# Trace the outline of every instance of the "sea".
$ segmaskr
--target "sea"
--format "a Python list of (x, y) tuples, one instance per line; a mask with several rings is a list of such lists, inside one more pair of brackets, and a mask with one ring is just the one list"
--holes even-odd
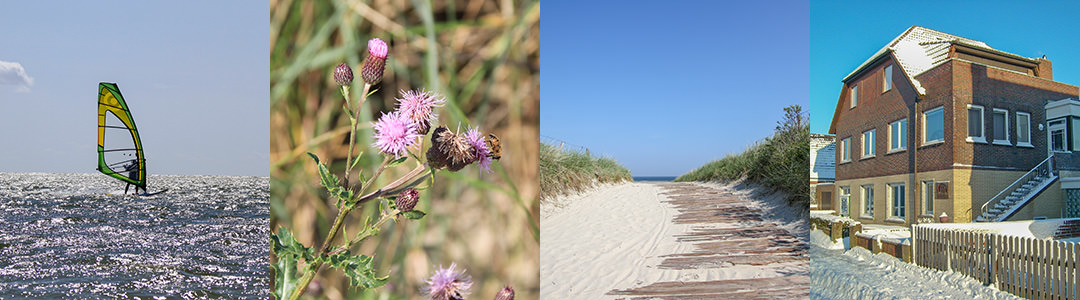
[(150, 175), (147, 188), (152, 192), (167, 188), (165, 193), (144, 197), (124, 195), (124, 182), (99, 174), (0, 173), (0, 299), (72, 299), (124, 298), (131, 299), (270, 298), (271, 279), (269, 225), (269, 177)]
[(669, 182), (674, 180), (678, 176), (636, 176), (632, 177), (635, 182), (650, 181), (665, 181)]

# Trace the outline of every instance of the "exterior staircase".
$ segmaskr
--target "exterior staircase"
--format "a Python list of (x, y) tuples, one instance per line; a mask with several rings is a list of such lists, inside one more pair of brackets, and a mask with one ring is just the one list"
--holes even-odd
[(1030, 171), (1022, 176), (984, 204), (981, 209), (981, 214), (976, 218), (975, 222), (999, 222), (1005, 220), (1058, 179), (1058, 177), (1052, 165), (1053, 155), (1042, 162)]

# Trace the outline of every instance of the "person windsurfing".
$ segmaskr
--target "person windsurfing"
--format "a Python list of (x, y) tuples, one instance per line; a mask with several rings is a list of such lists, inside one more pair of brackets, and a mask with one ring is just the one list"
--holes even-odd
[[(136, 159), (132, 159), (129, 163), (125, 165), (125, 171), (129, 173), (128, 178), (136, 178), (138, 170), (138, 164), (136, 163)], [(132, 184), (128, 182), (125, 187), (125, 195), (127, 194), (129, 189)], [(138, 194), (140, 187), (136, 186), (135, 194)], [(144, 187), (143, 191), (146, 193), (146, 189)]]

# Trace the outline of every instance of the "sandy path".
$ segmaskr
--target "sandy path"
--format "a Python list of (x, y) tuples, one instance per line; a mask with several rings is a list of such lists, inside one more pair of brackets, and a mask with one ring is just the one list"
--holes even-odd
[[(808, 260), (805, 253), (805, 238), (797, 239), (789, 233), (789, 228), (761, 218), (771, 214), (729, 187), (686, 183), (629, 183), (602, 187), (582, 195), (562, 208), (546, 214), (541, 222), (541, 299), (619, 299), (631, 297), (666, 298), (685, 298), (691, 294), (709, 297), (768, 298), (787, 298), (803, 296), (808, 292)], [(752, 287), (760, 287), (775, 293), (757, 291)]]

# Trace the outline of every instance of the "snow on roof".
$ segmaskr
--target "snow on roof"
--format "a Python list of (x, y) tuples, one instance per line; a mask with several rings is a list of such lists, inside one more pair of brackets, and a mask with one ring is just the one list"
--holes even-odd
[(845, 82), (868, 67), (887, 53), (893, 53), (899, 63), (901, 68), (920, 94), (925, 94), (925, 90), (914, 77), (948, 60), (948, 53), (951, 44), (956, 43), (992, 51), (998, 53), (1002, 52), (992, 48), (984, 42), (961, 37), (919, 26), (913, 26), (891, 41), (844, 78)]

